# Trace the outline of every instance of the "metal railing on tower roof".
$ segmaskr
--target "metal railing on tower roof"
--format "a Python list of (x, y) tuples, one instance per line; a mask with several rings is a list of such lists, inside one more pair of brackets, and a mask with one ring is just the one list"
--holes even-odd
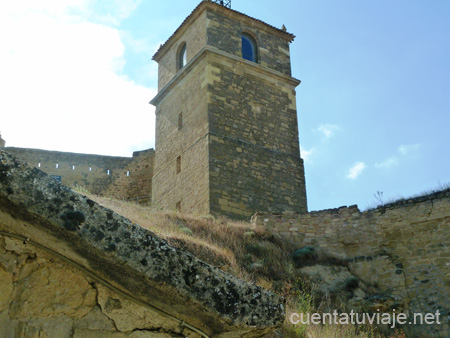
[(228, 8), (231, 8), (231, 0), (208, 0), (210, 1), (218, 4)]

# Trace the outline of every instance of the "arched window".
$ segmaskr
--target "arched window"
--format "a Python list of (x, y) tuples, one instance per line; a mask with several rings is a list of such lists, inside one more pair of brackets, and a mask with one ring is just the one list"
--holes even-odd
[(256, 43), (253, 38), (246, 34), (242, 34), (242, 57), (247, 60), (254, 62), (258, 62), (257, 57), (257, 52)]
[(187, 61), (186, 43), (184, 43), (181, 48), (178, 55), (178, 68), (180, 69), (184, 67), (186, 65)]

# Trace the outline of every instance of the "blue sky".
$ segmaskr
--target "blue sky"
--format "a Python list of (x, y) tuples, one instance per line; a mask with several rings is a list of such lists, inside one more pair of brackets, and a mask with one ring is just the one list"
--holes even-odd
[[(291, 45), (291, 56), (293, 76), (303, 81), (297, 89), (297, 102), (301, 149), (305, 164), (309, 209), (314, 210), (357, 204), (362, 210), (374, 203), (376, 191), (382, 191), (385, 199), (412, 195), (450, 181), (449, 131), (450, 117), (450, 2), (443, 0), (427, 1), (423, 0), (371, 1), (351, 0), (329, 1), (268, 1), (232, 0), (232, 8), (278, 27), (284, 26), (297, 37)], [(161, 43), (165, 41), (199, 2), (195, 1), (112, 0), (106, 1), (81, 0), (25, 0), (13, 2), (3, 2), (0, 6), (0, 117), (0, 131), (8, 146), (127, 156), (133, 151), (154, 147), (154, 108), (147, 103), (156, 94), (157, 66), (151, 57)]]

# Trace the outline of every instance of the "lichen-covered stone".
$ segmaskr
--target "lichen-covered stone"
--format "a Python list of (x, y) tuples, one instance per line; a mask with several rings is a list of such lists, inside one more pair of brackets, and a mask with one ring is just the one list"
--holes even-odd
[[(9, 239), (9, 249), (24, 257), (21, 262), (26, 265), (35, 259), (29, 248), (35, 245), (42, 245), (49, 252), (78, 268), (88, 271), (101, 281), (105, 281), (119, 290), (144, 304), (150, 304), (174, 317), (187, 323), (211, 335), (255, 337), (274, 329), (285, 317), (281, 298), (252, 284), (246, 283), (220, 270), (210, 266), (188, 253), (173, 247), (150, 232), (81, 195), (75, 193), (36, 168), (31, 169), (5, 152), (0, 150), (0, 231), (23, 236), (23, 242)], [(39, 311), (50, 314), (50, 309), (45, 305), (36, 304), (40, 296), (27, 290), (25, 280), (48, 300), (51, 289), (58, 291), (53, 304), (59, 304), (54, 313), (72, 318), (81, 318), (95, 307), (88, 295), (93, 289), (89, 276), (85, 282), (64, 274), (64, 268), (50, 268), (46, 266), (33, 267), (22, 274), (23, 278), (17, 285), (20, 294), (18, 303), (12, 307), (12, 319), (26, 316), (26, 309), (22, 306), (28, 298), (35, 306), (32, 315), (38, 319)], [(80, 299), (65, 299), (70, 292), (78, 292)], [(75, 221), (70, 228), (65, 223), (68, 219)], [(110, 311), (115, 309), (114, 299), (109, 305)], [(68, 287), (72, 282), (85, 287)], [(51, 262), (49, 258), (40, 258), (42, 263)], [(107, 307), (107, 299), (102, 308), (104, 314)], [(54, 287), (46, 287), (45, 281)]]

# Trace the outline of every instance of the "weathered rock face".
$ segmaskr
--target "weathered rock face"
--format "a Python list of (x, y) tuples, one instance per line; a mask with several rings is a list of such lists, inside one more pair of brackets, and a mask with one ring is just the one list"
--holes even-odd
[[(110, 290), (93, 279), (82, 274), (79, 270), (50, 254), (18, 239), (0, 235), (0, 283), (1, 287), (0, 312), (0, 337), (73, 337), (88, 337), (161, 337), (184, 336), (189, 334), (188, 330), (144, 307), (138, 305)], [(197, 334), (190, 337), (199, 337)]]
[(65, 187), (36, 168), (30, 169), (5, 152), (0, 150), (0, 280), (2, 287), (0, 298), (0, 337), (69, 337), (73, 330), (75, 337), (167, 337), (171, 336), (256, 337), (274, 329), (284, 318), (283, 304), (279, 297), (240, 280), (200, 261), (188, 253), (175, 248), (145, 229)]

